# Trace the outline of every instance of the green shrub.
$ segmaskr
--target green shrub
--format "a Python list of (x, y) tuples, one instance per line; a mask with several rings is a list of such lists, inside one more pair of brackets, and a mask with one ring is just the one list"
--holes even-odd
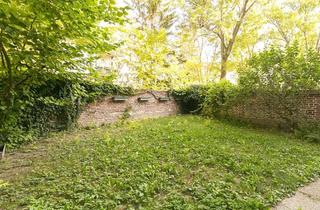
[[(9, 109), (4, 99), (0, 98), (0, 144), (6, 143), (8, 146), (15, 147), (24, 143), (30, 142), (35, 137), (46, 135), (49, 131), (58, 131), (68, 129), (74, 126), (83, 106), (106, 95), (120, 94), (125, 95), (132, 95), (134, 91), (130, 88), (121, 87), (110, 83), (104, 82), (84, 81), (77, 79), (77, 77), (71, 74), (65, 75), (43, 75), (37, 80), (42, 82), (31, 83), (22, 87), (15, 92), (14, 105)], [(0, 85), (1, 88), (1, 80)]]
[(86, 93), (82, 99), (82, 103), (90, 103), (102, 97), (107, 96), (111, 94), (116, 95), (132, 95), (134, 94), (134, 90), (132, 88), (128, 87), (124, 87), (110, 83), (111, 82), (99, 82), (85, 81), (81, 83), (81, 87), (85, 90), (85, 94)]
[(244, 67), (239, 70), (239, 84), (242, 89), (255, 93), (259, 100), (263, 102), (265, 106), (270, 108), (278, 118), (285, 122), (287, 129), (292, 131), (298, 128), (300, 123), (303, 123), (306, 119), (306, 117), (300, 109), (304, 100), (301, 100), (305, 93), (309, 91), (320, 90), (320, 54), (311, 50), (306, 52), (302, 52), (297, 44), (294, 44), (284, 49), (276, 48), (274, 47), (253, 56)]
[(180, 90), (176, 90), (172, 91), (172, 94), (177, 101), (180, 107), (181, 113), (189, 113), (202, 114), (206, 116), (213, 116), (217, 117), (221, 114), (226, 114), (227, 109), (233, 104), (240, 100), (241, 100), (240, 93), (241, 92), (237, 86), (225, 80), (219, 82), (210, 84), (205, 86), (193, 86)]
[(207, 94), (208, 88), (208, 86), (191, 86), (189, 87), (184, 89), (176, 90), (171, 91), (171, 95), (173, 96), (178, 103), (181, 111), (183, 114), (196, 113), (200, 113), (202, 108), (203, 103)]
[(298, 128), (295, 129), (295, 135), (300, 138), (317, 143), (320, 143), (320, 123), (311, 122), (307, 123), (303, 122), (305, 123), (300, 123)]
[(240, 96), (239, 98), (240, 93), (239, 88), (228, 81), (224, 80), (217, 83), (212, 84), (208, 87), (208, 91), (206, 93), (205, 99), (202, 106), (202, 114), (206, 115), (207, 116), (213, 116), (217, 117), (223, 115), (223, 116), (227, 115), (228, 110), (232, 105), (240, 100)]

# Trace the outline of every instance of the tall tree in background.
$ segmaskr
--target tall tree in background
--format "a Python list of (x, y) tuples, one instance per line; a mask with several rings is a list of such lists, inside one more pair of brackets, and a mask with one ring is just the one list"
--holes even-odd
[(127, 68), (126, 77), (120, 75), (121, 79), (128, 84), (128, 82), (133, 83), (136, 88), (143, 88), (147, 89), (154, 88), (167, 88), (173, 75), (168, 70), (169, 66), (175, 63), (174, 58), (174, 54), (170, 40), (176, 18), (174, 8), (170, 1), (166, 0), (130, 0), (125, 3), (131, 8), (128, 14), (129, 23), (119, 29), (124, 33), (120, 34), (125, 40), (123, 44), (120, 48), (113, 52), (115, 54), (114, 58), (118, 64), (119, 62), (126, 65), (122, 68)]
[(286, 0), (280, 1), (274, 0), (270, 1), (260, 0), (187, 0), (175, 1), (174, 5), (168, 0), (131, 0), (126, 3), (132, 8), (129, 17), (130, 23), (123, 28), (123, 37), (127, 37), (121, 51), (117, 51), (117, 57), (121, 58), (118, 63), (127, 64), (129, 73), (135, 73), (134, 77), (126, 80), (132, 81), (140, 87), (147, 88), (162, 88), (171, 83), (196, 84), (204, 84), (208, 82), (226, 78), (227, 72), (236, 75), (237, 68), (253, 55), (271, 45), (284, 47), (294, 41), (298, 41), (303, 50), (315, 49), (319, 50), (320, 41), (319, 14), (320, 6), (317, 0)]
[(320, 16), (319, 12), (320, 8), (319, 2), (315, 0), (287, 0), (272, 4), (270, 8), (266, 8), (266, 16), (269, 22), (273, 27), (270, 32), (269, 41), (274, 45), (278, 44), (283, 46), (287, 46), (291, 44), (295, 41), (298, 41), (303, 50), (315, 49), (319, 52), (320, 39), (319, 20)]
[(128, 6), (132, 9), (132, 17), (135, 17), (135, 23), (139, 29), (146, 30), (150, 29), (159, 31), (164, 28), (170, 31), (170, 30), (174, 23), (176, 17), (173, 10), (173, 7), (171, 6), (169, 1), (161, 0), (132, 0), (127, 2)]
[(186, 22), (180, 25), (178, 34), (179, 38), (177, 41), (177, 47), (176, 51), (180, 61), (181, 77), (183, 76), (189, 81), (186, 83), (199, 84), (205, 84), (209, 82), (214, 80), (217, 76), (217, 71), (218, 67), (216, 66), (218, 61), (214, 58), (218, 58), (219, 54), (218, 49), (219, 45), (216, 43), (212, 43), (210, 39), (205, 30), (200, 29), (195, 25), (186, 21)]
[(190, 0), (187, 1), (189, 8), (189, 17), (191, 21), (198, 25), (198, 27), (205, 28), (208, 33), (212, 33), (218, 38), (220, 46), (220, 79), (224, 79), (226, 77), (227, 69), (227, 63), (232, 51), (241, 28), (246, 19), (246, 16), (256, 3), (256, 0), (235, 0), (231, 1), (221, 0), (216, 1), (206, 0)]

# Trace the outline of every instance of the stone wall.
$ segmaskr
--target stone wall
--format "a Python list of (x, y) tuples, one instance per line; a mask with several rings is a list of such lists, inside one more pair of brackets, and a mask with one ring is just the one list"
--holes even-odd
[[(145, 91), (137, 94), (133, 96), (128, 97), (128, 99), (124, 101), (114, 101), (113, 97), (106, 97), (94, 103), (87, 105), (84, 109), (79, 118), (78, 123), (80, 127), (93, 126), (99, 126), (103, 124), (115, 122), (120, 119), (124, 117), (128, 117), (131, 119), (135, 119), (152, 118), (165, 116), (174, 115), (178, 113), (178, 107), (176, 103), (172, 97), (169, 97), (168, 92), (164, 91)], [(148, 100), (143, 102), (138, 99), (141, 98), (148, 98)], [(160, 98), (167, 98), (171, 100), (165, 101), (160, 101)]]
[[(282, 110), (278, 107), (274, 107), (266, 105), (259, 97), (252, 97), (243, 102), (232, 107), (226, 113), (229, 117), (259, 125), (270, 127), (279, 127), (286, 128), (285, 121), (279, 117), (279, 113)], [(320, 92), (310, 92), (300, 97), (299, 102), (299, 106), (298, 111), (294, 114), (298, 117), (305, 120), (315, 122), (320, 122)]]

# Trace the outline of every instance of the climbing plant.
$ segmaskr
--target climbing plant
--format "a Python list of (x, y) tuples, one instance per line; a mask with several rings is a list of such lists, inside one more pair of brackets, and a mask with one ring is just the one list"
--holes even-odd
[[(80, 90), (78, 81), (84, 78), (90, 79), (91, 68), (89, 64), (99, 53), (113, 49), (118, 45), (110, 40), (110, 33), (107, 27), (100, 27), (99, 23), (117, 24), (124, 22), (125, 9), (116, 7), (114, 0), (57, 0), (53, 1), (41, 0), (2, 0), (0, 4), (0, 119), (0, 141), (7, 142), (10, 135), (19, 133), (22, 125), (28, 124), (24, 119), (31, 121), (35, 118), (43, 118), (45, 123), (49, 123), (44, 117), (51, 118), (45, 105), (51, 104), (51, 114), (59, 110), (74, 106), (73, 100)], [(30, 113), (25, 110), (31, 107), (38, 108)], [(21, 135), (18, 139), (23, 142), (26, 135)], [(30, 118), (21, 118), (22, 115), (30, 115)], [(74, 114), (69, 114), (68, 118), (72, 119)]]

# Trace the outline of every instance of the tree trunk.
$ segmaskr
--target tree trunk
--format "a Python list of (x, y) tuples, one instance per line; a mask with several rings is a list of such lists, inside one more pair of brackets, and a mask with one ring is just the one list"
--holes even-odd
[(220, 80), (221, 80), (225, 79), (227, 71), (227, 59), (226, 57), (222, 57), (221, 61), (220, 70)]
[[(249, 0), (244, 0), (244, 3), (239, 15), (239, 19), (236, 23), (233, 29), (231, 38), (227, 41), (226, 39), (225, 41), (225, 37), (224, 33), (220, 27), (217, 27), (220, 29), (214, 33), (218, 35), (218, 36), (221, 42), (220, 44), (221, 46), (221, 55), (220, 80), (225, 79), (227, 72), (227, 62), (229, 57), (231, 53), (239, 31), (242, 24), (247, 13), (253, 6), (256, 2), (256, 0), (255, 0), (249, 5), (248, 6)], [(220, 10), (220, 21), (223, 22), (222, 16), (222, 10)]]
[(220, 80), (221, 80), (225, 79), (227, 71), (227, 66), (228, 56), (226, 47), (224, 43), (221, 43), (221, 55), (220, 72)]
[(7, 72), (8, 80), (5, 82), (7, 82), (5, 92), (5, 100), (8, 107), (14, 106), (13, 105), (13, 91), (14, 87), (13, 78), (13, 73), (10, 59), (4, 46), (2, 42), (0, 42), (0, 52), (2, 59), (2, 63), (5, 70), (6, 68)]

